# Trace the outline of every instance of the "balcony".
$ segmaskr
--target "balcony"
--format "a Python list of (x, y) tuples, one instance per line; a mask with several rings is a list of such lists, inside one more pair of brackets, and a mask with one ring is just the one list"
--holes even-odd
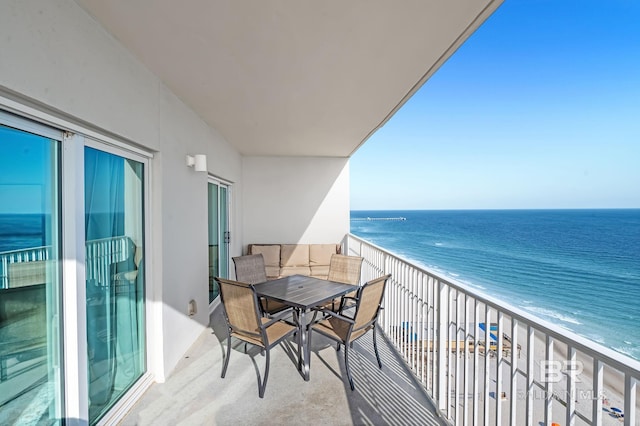
[(258, 351), (238, 344), (234, 347), (226, 379), (220, 379), (224, 347), (220, 342), (226, 330), (218, 307), (211, 316), (211, 325), (190, 350), (166, 383), (154, 385), (123, 420), (124, 425), (187, 422), (201, 424), (291, 424), (312, 421), (329, 424), (433, 424), (536, 425), (540, 424), (635, 425), (639, 421), (640, 363), (489, 297), (478, 294), (462, 285), (414, 265), (381, 248), (349, 234), (344, 241), (349, 254), (364, 256), (363, 281), (392, 272), (380, 325), (386, 337), (380, 339), (383, 370), (377, 368), (371, 340), (366, 338), (356, 342), (352, 367), (356, 388), (352, 393), (343, 380), (345, 374), (342, 356), (328, 340), (314, 334), (312, 345), (311, 380), (306, 384), (295, 369), (295, 346), (291, 341), (273, 350), (271, 373), (264, 400), (257, 397), (257, 371), (264, 372), (264, 362)]
[[(187, 6), (175, 3), (138, 5), (123, 1), (117, 8), (90, 0), (60, 0), (53, 2), (3, 2), (0, 11), (4, 37), (0, 37), (4, 66), (0, 81), (0, 125), (47, 139), (49, 167), (35, 167), (35, 161), (15, 161), (16, 167), (3, 168), (6, 183), (37, 188), (29, 171), (32, 166), (58, 201), (38, 204), (45, 211), (63, 211), (55, 226), (63, 249), (47, 277), (57, 277), (60, 285), (48, 295), (41, 275), (51, 264), (9, 259), (0, 266), (0, 289), (15, 296), (31, 286), (34, 316), (40, 334), (20, 332), (14, 313), (1, 312), (3, 333), (10, 331), (15, 340), (1, 339), (0, 386), (17, 392), (2, 392), (1, 414), (9, 413), (7, 400), (19, 392), (25, 402), (10, 419), (20, 418), (32, 402), (50, 418), (89, 423), (96, 420), (88, 384), (93, 374), (86, 365), (91, 351), (85, 338), (86, 330), (100, 331), (83, 312), (86, 307), (113, 306), (112, 299), (100, 295), (110, 289), (111, 265), (122, 261), (96, 252), (85, 270), (82, 231), (86, 170), (90, 170), (84, 150), (96, 150), (142, 166), (144, 184), (135, 205), (145, 214), (141, 223), (145, 232), (143, 268), (146, 322), (140, 325), (146, 333), (146, 375), (129, 394), (145, 387), (153, 379), (169, 376), (208, 323), (207, 260), (208, 230), (207, 180), (216, 178), (232, 186), (224, 215), (231, 225), (230, 256), (239, 255), (248, 243), (261, 241), (336, 242), (349, 230), (349, 157), (417, 91), (501, 4), (500, 0), (433, 2), (407, 2), (402, 8), (393, 2), (373, 1), (364, 8), (354, 4), (255, 2), (249, 4), (212, 2)], [(240, 385), (229, 378), (208, 391), (217, 402)], [(207, 173), (198, 173), (184, 164), (186, 155), (207, 155)], [(50, 322), (40, 320), (43, 297), (59, 310)], [(3, 197), (5, 212), (22, 210), (11, 203), (21, 196)], [(132, 399), (128, 395), (111, 410), (115, 419)], [(23, 272), (33, 277), (18, 289), (9, 288)], [(266, 395), (278, 394), (275, 368)], [(112, 349), (114, 340), (101, 332), (104, 348)], [(22, 391), (37, 391), (49, 398), (33, 398)], [(96, 283), (86, 295), (84, 290), (87, 277)], [(60, 335), (55, 345), (43, 328)], [(202, 309), (190, 316), (191, 299)], [(170, 380), (194, 381), (174, 373)], [(189, 389), (181, 394), (190, 400), (197, 398)], [(167, 18), (176, 31), (166, 32)], [(333, 380), (322, 390), (338, 388)], [(48, 377), (42, 374), (43, 366), (53, 371)], [(247, 396), (256, 382), (248, 380)], [(340, 383), (338, 369), (330, 377)], [(414, 412), (398, 404), (398, 412)], [(26, 337), (35, 335), (37, 348)], [(55, 383), (51, 393), (44, 382)], [(325, 364), (315, 361), (318, 373)], [(56, 179), (49, 171), (60, 168)], [(374, 401), (391, 399), (381, 394)], [(220, 374), (210, 365), (212, 377)]]
[(353, 392), (345, 380), (343, 351), (337, 352), (333, 343), (317, 334), (313, 334), (310, 380), (306, 383), (296, 369), (297, 344), (288, 341), (272, 349), (270, 372), (264, 398), (258, 398), (257, 374), (264, 372), (264, 358), (255, 347), (248, 346), (245, 354), (245, 344), (235, 341), (225, 379), (220, 378), (226, 344), (226, 327), (219, 305), (211, 315), (211, 324), (186, 354), (166, 383), (153, 385), (122, 421), (120, 425), (191, 424), (238, 424), (255, 425), (324, 424), (339, 425), (362, 424), (407, 424), (438, 425), (443, 424), (421, 386), (394, 349), (382, 336), (378, 336), (378, 347), (383, 365), (383, 370), (378, 369), (370, 335), (355, 342), (349, 358), (356, 388)]

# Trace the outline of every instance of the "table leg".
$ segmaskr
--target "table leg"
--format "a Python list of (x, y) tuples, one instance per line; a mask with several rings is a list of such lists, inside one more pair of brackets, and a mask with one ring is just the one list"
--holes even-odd
[(298, 313), (299, 337), (301, 340), (301, 352), (299, 356), (299, 361), (298, 366), (300, 370), (305, 381), (308, 381), (310, 377), (309, 373), (310, 357), (310, 348), (308, 334), (307, 329), (306, 310), (301, 309)]

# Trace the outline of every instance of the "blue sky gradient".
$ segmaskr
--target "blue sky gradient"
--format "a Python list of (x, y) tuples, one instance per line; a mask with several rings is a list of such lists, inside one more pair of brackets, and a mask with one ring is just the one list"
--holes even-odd
[(53, 157), (53, 147), (55, 143), (45, 138), (0, 125), (0, 214), (34, 214), (51, 213), (52, 198), (54, 194), (54, 187), (51, 182)]
[(640, 208), (640, 2), (632, 0), (584, 1), (507, 0), (400, 110), (390, 121), (367, 141), (351, 158), (351, 206), (352, 210), (371, 209), (490, 209), (533, 208)]

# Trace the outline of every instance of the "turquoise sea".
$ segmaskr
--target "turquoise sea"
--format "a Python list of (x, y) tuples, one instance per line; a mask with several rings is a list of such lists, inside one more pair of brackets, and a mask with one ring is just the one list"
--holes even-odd
[[(512, 210), (400, 211), (351, 211), (351, 232), (416, 264), (429, 268), (544, 319), (634, 358), (640, 359), (640, 220), (640, 209), (597, 210)], [(407, 220), (393, 221), (365, 220), (380, 217), (403, 217)]]

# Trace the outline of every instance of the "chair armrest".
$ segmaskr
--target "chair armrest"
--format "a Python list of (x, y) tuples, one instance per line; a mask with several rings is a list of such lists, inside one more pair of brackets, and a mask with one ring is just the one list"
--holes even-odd
[(342, 312), (346, 305), (346, 301), (349, 300), (354, 301), (352, 302), (357, 303), (358, 299), (358, 298), (350, 296), (343, 296), (341, 299), (340, 304), (338, 310), (338, 312)]
[(314, 308), (312, 309), (323, 313), (337, 318), (351, 324), (355, 324), (355, 320), (353, 319), (337, 313), (325, 308)]
[(282, 320), (290, 314), (289, 310), (288, 309), (284, 311), (283, 311), (276, 315), (270, 318), (271, 319), (267, 322), (262, 324), (263, 327), (268, 327), (272, 325), (274, 323)]

